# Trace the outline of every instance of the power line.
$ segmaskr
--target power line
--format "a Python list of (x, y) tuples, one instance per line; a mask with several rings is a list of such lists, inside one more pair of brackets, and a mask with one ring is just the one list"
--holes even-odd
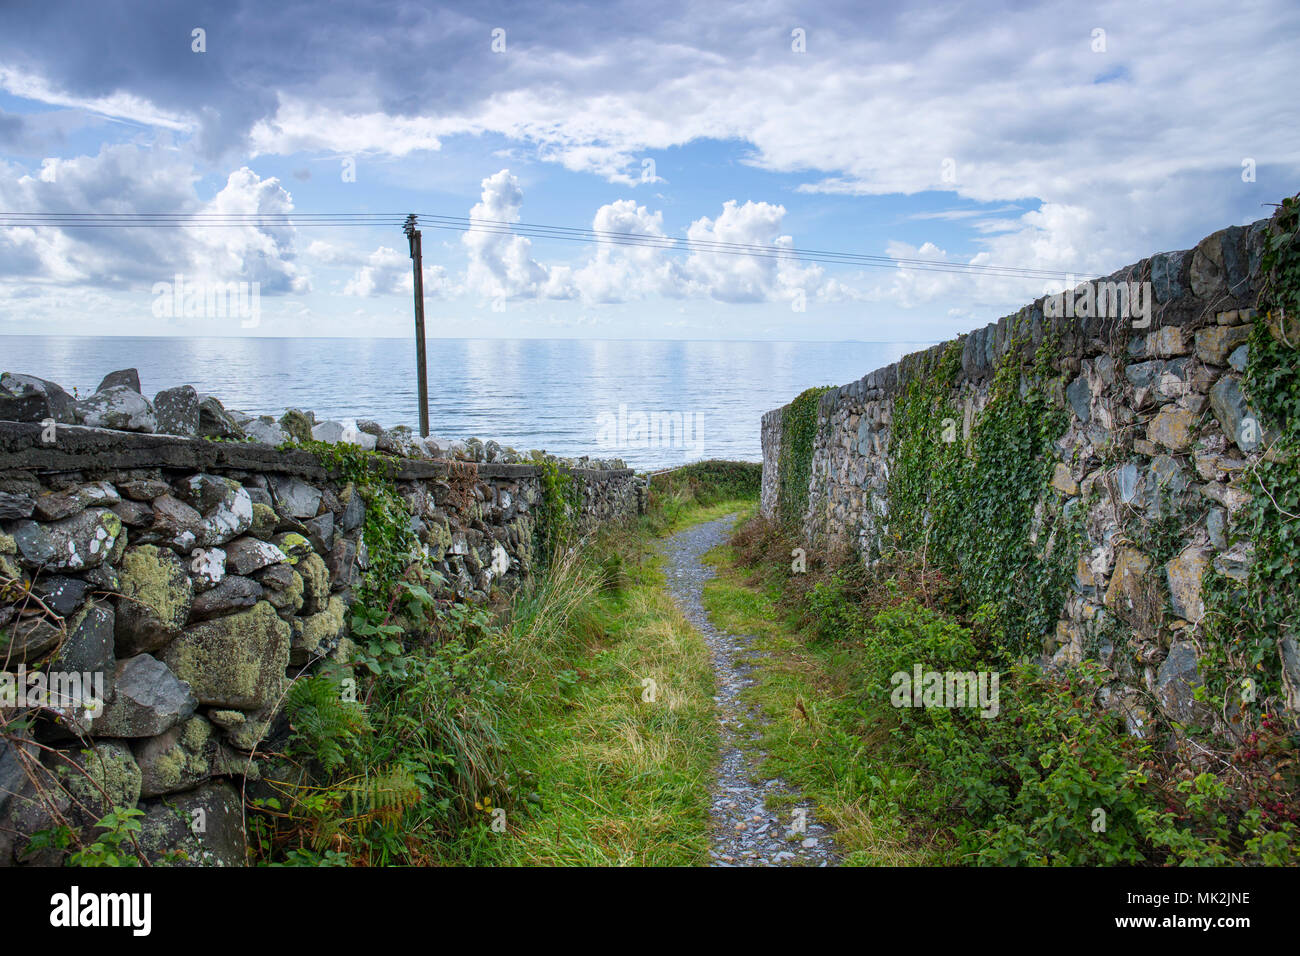
[[(829, 250), (660, 235), (421, 213), (422, 225), (442, 230), (526, 237), (532, 239), (607, 244), (675, 252), (709, 253), (835, 265), (955, 273), (1030, 280), (1080, 280), (1091, 274), (1039, 268), (872, 255)], [(390, 213), (54, 213), (0, 213), (0, 228), (248, 228), (307, 227), (401, 228), (408, 214)]]

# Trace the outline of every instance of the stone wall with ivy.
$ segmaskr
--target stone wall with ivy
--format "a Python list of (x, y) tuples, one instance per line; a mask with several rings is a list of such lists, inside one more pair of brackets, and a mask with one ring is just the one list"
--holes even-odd
[(557, 545), (602, 524), (635, 518), (643, 493), (629, 468), (573, 469), (548, 458), (528, 464), (409, 458), (314, 440), (280, 446), (78, 426), (56, 420), (57, 411), (31, 395), (30, 422), (0, 422), (0, 864), (57, 862), (67, 849), (49, 834), (85, 831), (111, 811), (143, 811), (134, 838), (153, 859), (182, 852), (190, 862), (243, 864), (245, 841), (242, 789), (258, 779), (263, 754), (287, 735), (283, 708), (292, 678), (331, 661), (348, 668), (398, 667), (405, 642), (422, 638), (404, 630), (401, 606), (409, 600), (443, 610), (458, 602), (486, 602), (517, 587)]
[[(1200, 732), (1237, 736), (1258, 716), (1300, 706), (1300, 666), (1294, 634), (1300, 607), (1300, 476), (1294, 451), (1300, 431), (1300, 336), (1295, 202), (1289, 199), (1272, 219), (1218, 231), (1190, 250), (1154, 255), (1076, 291), (1079, 308), (1068, 318), (1046, 296), (991, 324), (820, 395), (810, 421), (807, 395), (763, 417), (763, 513), (795, 525), (811, 549), (832, 556), (859, 555), (869, 563), (902, 552), (953, 580), (971, 606), (995, 621), (1010, 650), (1043, 656), (1061, 666), (1091, 658), (1108, 668), (1112, 679), (1102, 695), (1135, 735), (1150, 736), (1156, 726), (1176, 729), (1172, 741)], [(1101, 315), (1087, 291), (1118, 283), (1148, 283), (1153, 303), (1149, 314)], [(814, 435), (806, 451), (788, 446), (793, 432)]]

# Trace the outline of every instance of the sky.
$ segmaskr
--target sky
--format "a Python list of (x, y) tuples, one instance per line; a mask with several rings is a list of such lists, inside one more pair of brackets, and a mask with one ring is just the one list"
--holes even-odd
[[(653, 235), (917, 259), (1104, 274), (1158, 251), (1188, 248), (1215, 229), (1260, 219), (1300, 186), (1300, 110), (1291, 81), (1300, 39), (1300, 3), (1279, 2), (1077, 3), (627, 3), (159, 2), (41, 0), (0, 6), (0, 213), (420, 213)], [(931, 342), (986, 324), (1051, 289), (1040, 279), (815, 263), (792, 258), (540, 239), (479, 229), (463, 232), (422, 227), (429, 337)], [(333, 228), (297, 223), (232, 228), (110, 229), (0, 227), (0, 334), (127, 335), (410, 336), (413, 267), (399, 227)], [(178, 274), (184, 287), (242, 281), (258, 303), (254, 318), (169, 309)]]

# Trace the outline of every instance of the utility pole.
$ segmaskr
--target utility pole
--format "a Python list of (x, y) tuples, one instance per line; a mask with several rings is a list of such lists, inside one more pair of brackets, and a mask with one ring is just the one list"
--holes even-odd
[(415, 214), (409, 214), (404, 227), (404, 231), (408, 238), (414, 273), (414, 295), (418, 382), (418, 394), (420, 417), (420, 435), (427, 438), (429, 434), (427, 375), (422, 268), (421, 233), (416, 227), (417, 222)]

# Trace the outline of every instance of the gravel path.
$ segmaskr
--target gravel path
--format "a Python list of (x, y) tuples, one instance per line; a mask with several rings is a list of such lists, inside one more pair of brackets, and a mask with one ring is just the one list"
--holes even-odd
[(712, 859), (715, 866), (825, 866), (836, 862), (835, 848), (826, 827), (816, 822), (812, 805), (804, 800), (778, 815), (765, 806), (768, 795), (791, 792), (781, 779), (762, 779), (757, 769), (763, 755), (754, 744), (757, 733), (745, 734), (744, 721), (762, 722), (762, 715), (739, 700), (740, 691), (754, 682), (749, 676), (760, 653), (752, 648), (753, 637), (723, 633), (713, 626), (701, 602), (704, 583), (715, 575), (714, 569), (701, 563), (701, 555), (726, 540), (735, 519), (733, 515), (678, 532), (663, 544), (668, 590), (690, 623), (702, 634), (711, 652), (719, 693), (715, 699), (721, 734), (721, 755), (712, 800)]

